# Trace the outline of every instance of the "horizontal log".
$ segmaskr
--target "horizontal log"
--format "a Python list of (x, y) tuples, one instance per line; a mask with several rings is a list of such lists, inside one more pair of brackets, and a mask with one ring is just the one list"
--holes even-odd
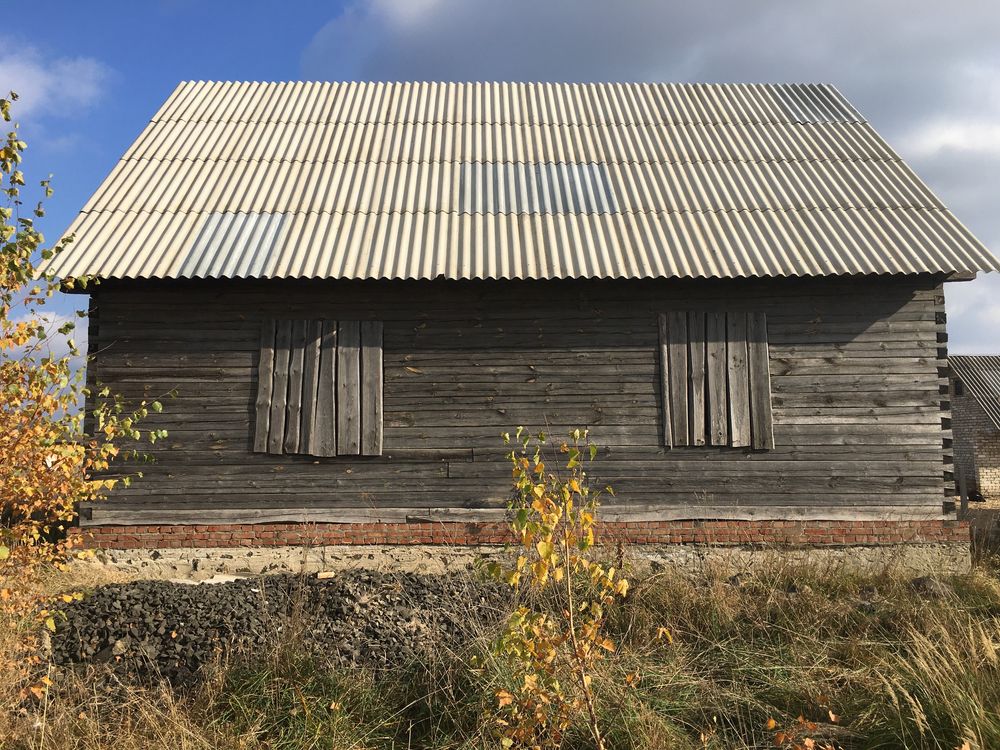
[[(82, 526), (119, 525), (245, 524), (268, 523), (376, 523), (447, 522), (497, 522), (506, 519), (505, 509), (430, 509), (419, 511), (401, 508), (335, 510), (304, 508), (274, 509), (199, 509), (182, 511), (174, 509), (121, 510), (106, 506), (89, 509), (91, 516), (81, 521)], [(820, 520), (837, 521), (870, 520), (883, 521), (906, 520), (937, 520), (945, 517), (939, 508), (902, 508), (891, 506), (852, 506), (843, 508), (823, 509), (795, 506), (751, 507), (707, 506), (700, 507), (669, 508), (644, 506), (618, 510), (606, 509), (600, 517), (608, 522), (703, 520)]]

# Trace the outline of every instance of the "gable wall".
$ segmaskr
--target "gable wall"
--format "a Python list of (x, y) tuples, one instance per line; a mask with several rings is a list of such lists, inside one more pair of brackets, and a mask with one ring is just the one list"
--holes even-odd
[[(942, 418), (946, 418), (943, 297), (940, 284), (930, 278), (700, 282), (188, 282), (102, 285), (95, 296), (90, 349), (98, 358), (90, 375), (129, 397), (157, 397), (174, 388), (178, 395), (145, 425), (168, 429), (171, 436), (148, 451), (157, 462), (141, 468), (146, 477), (114, 492), (110, 502), (83, 511), (84, 524), (315, 522), (497, 521), (506, 496), (509, 475), (499, 434), (523, 424), (555, 434), (588, 425), (601, 449), (593, 481), (612, 484), (617, 496), (604, 498), (608, 521), (691, 519), (939, 519), (946, 489)], [(385, 456), (368, 459), (261, 455), (251, 452), (260, 321), (269, 317), (384, 320)], [(764, 311), (768, 318), (775, 449), (764, 453), (711, 447), (663, 449), (657, 362), (657, 312), (676, 309)]]
[(963, 395), (955, 394), (953, 379), (951, 385), (951, 403), (953, 418), (955, 475), (964, 475), (969, 492), (979, 492), (990, 507), (1000, 507), (1000, 433), (977, 399), (966, 390)]

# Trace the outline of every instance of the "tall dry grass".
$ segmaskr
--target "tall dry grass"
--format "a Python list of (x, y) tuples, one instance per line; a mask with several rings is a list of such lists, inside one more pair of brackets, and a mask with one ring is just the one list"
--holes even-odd
[[(690, 574), (675, 570), (635, 576), (633, 591), (608, 625), (620, 649), (601, 664), (594, 683), (610, 748), (760, 748), (806, 742), (848, 748), (1000, 748), (1000, 580), (987, 570), (915, 586), (912, 577), (890, 571), (862, 575), (838, 569), (788, 565), (775, 558), (733, 577), (731, 570), (706, 568)], [(96, 668), (58, 674), (46, 703), (12, 715), (6, 747), (99, 750), (143, 748), (496, 748), (492, 719), (495, 689), (506, 680), (503, 664), (489, 656), (490, 632), (482, 632), (457, 653), (438, 652), (415, 664), (390, 672), (330, 669), (288, 637), (264, 653), (236, 656), (210, 670), (200, 684), (179, 692), (165, 688), (120, 685)], [(563, 747), (584, 750), (591, 744), (583, 721), (568, 736)], [(474, 670), (469, 663), (473, 652), (481, 657)]]

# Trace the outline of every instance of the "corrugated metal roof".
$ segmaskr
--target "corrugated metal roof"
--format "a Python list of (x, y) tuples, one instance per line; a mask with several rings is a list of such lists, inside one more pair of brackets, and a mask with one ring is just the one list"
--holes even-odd
[(77, 240), (49, 265), (59, 276), (97, 275), (109, 278), (253, 277), (392, 278), (735, 277), (905, 273), (998, 270), (997, 261), (955, 218), (833, 87), (818, 85), (311, 83), (196, 83), (181, 83), (70, 226)]
[(962, 383), (969, 393), (973, 395), (996, 426), (1000, 430), (1000, 356), (949, 356), (949, 362), (954, 374)]

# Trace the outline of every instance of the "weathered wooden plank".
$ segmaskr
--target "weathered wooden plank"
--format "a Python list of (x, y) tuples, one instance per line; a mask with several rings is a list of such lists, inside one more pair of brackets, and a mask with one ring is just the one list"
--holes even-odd
[(702, 446), (707, 443), (706, 426), (706, 318), (705, 312), (693, 311), (688, 313), (689, 364), (690, 376), (690, 409), (689, 416), (691, 445)]
[[(117, 509), (112, 506), (95, 505), (87, 508), (88, 515), (81, 519), (81, 525), (90, 526), (129, 524), (158, 525), (257, 523), (394, 523), (439, 521), (486, 522), (503, 520), (507, 511), (503, 508), (484, 508), (480, 509), (448, 508), (416, 510), (408, 508), (257, 508), (223, 509), (205, 508), (180, 511), (173, 509)], [(748, 507), (719, 505), (669, 506), (647, 504), (628, 506), (604, 506), (601, 518), (611, 522), (702, 519), (741, 520), (933, 520), (941, 518), (941, 511), (918, 507), (912, 508), (889, 505), (858, 505), (829, 509), (792, 505)]]
[(300, 444), (304, 366), (308, 327), (308, 321), (302, 320), (295, 320), (292, 324), (292, 337), (289, 369), (288, 400), (286, 406), (286, 415), (285, 436), (283, 448), (285, 453), (298, 453)]
[[(169, 493), (140, 492), (134, 485), (117, 494), (110, 503), (119, 506), (194, 508), (207, 505), (215, 508), (304, 505), (327, 508), (348, 507), (375, 503), (377, 507), (395, 506), (421, 508), (454, 506), (470, 508), (506, 504), (509, 497), (509, 484), (505, 481), (426, 479), (417, 477), (413, 480), (427, 487), (421, 494), (401, 487), (399, 478), (359, 486), (347, 478), (338, 479), (322, 489), (301, 487), (255, 488), (251, 490), (240, 486), (221, 487), (204, 491), (197, 487), (174, 489)], [(805, 488), (816, 482), (806, 477), (773, 489), (755, 481), (752, 489), (740, 487), (738, 478), (724, 480), (725, 487), (714, 493), (699, 493), (678, 480), (673, 486), (664, 488), (654, 479), (611, 479), (619, 496), (628, 498), (627, 504), (653, 502), (666, 506), (679, 503), (694, 504), (700, 499), (708, 502), (755, 505), (779, 505), (789, 502), (816, 507), (873, 502), (903, 506), (934, 506), (940, 511), (943, 493), (940, 478), (932, 484), (907, 487), (880, 486), (874, 491), (856, 486), (840, 486), (833, 482), (821, 492), (811, 493)]]
[(258, 388), (255, 403), (255, 415), (254, 452), (264, 453), (268, 452), (272, 386), (273, 387), (274, 360), (276, 333), (276, 324), (274, 320), (266, 320), (261, 325), (258, 367)]
[[(843, 279), (818, 278), (746, 279), (740, 283), (740, 296), (774, 305), (784, 300), (812, 303), (834, 312), (840, 309), (836, 303), (846, 293), (857, 296), (868, 310), (889, 310), (915, 302), (934, 301), (937, 280), (895, 279), (870, 277)], [(323, 289), (337, 292), (322, 299), (321, 304), (327, 306), (372, 304), (372, 292), (379, 292), (380, 306), (400, 308), (421, 300), (431, 312), (454, 312), (451, 301), (473, 303), (459, 309), (473, 309), (478, 300), (487, 308), (499, 307), (498, 303), (511, 299), (535, 301), (534, 289), (517, 288), (517, 282), (499, 283), (492, 286), (476, 285), (461, 290), (446, 282), (406, 288), (405, 283), (379, 282), (330, 281)], [(571, 301), (585, 309), (594, 304), (580, 299), (581, 292), (600, 293), (602, 299), (630, 304), (640, 301), (647, 303), (668, 294), (687, 301), (711, 301), (734, 291), (732, 281), (690, 280), (611, 281), (593, 280), (560, 281), (560, 287), (550, 286), (546, 295), (562, 302)], [(273, 306), (306, 306), (314, 301), (304, 293), (317, 291), (314, 280), (245, 282), (211, 290), (211, 296), (220, 306), (232, 308), (248, 302)], [(108, 279), (101, 292), (113, 291), (118, 306), (146, 308), (155, 316), (156, 295), (170, 297), (179, 294), (206, 293), (204, 284), (154, 281), (117, 284)], [(782, 300), (775, 300), (775, 290), (780, 288)], [(440, 297), (441, 289), (448, 289), (446, 300)]]
[(358, 455), (360, 451), (361, 428), (360, 335), (360, 322), (356, 321), (339, 321), (338, 326), (337, 357), (337, 455)]
[(87, 357), (85, 368), (85, 380), (87, 391), (84, 401), (84, 411), (83, 434), (89, 436), (93, 436), (95, 432), (96, 420), (94, 411), (99, 402), (98, 392), (101, 379), (99, 371), (101, 363), (97, 356), (101, 349), (101, 335), (100, 310), (95, 298), (91, 297), (88, 306), (88, 324)]
[[(181, 444), (172, 444), (170, 449), (149, 451), (148, 454), (164, 460), (162, 466), (168, 462), (176, 468), (175, 462), (193, 466), (237, 466), (242, 464), (246, 457), (245, 444), (241, 451), (236, 444), (204, 450), (192, 446), (188, 441)], [(455, 447), (451, 448), (421, 448), (384, 450), (381, 457), (366, 457), (366, 461), (374, 463), (409, 462), (472, 462), (474, 450), (470, 447)], [(259, 457), (264, 463), (260, 464), (261, 470), (266, 471), (272, 466), (272, 462), (280, 462), (289, 466), (305, 464), (320, 466), (336, 466), (347, 457), (320, 457), (308, 455), (294, 455), (272, 456), (264, 454)]]
[[(563, 412), (600, 413), (621, 411), (659, 415), (660, 407), (658, 393), (650, 392), (645, 393), (610, 392), (582, 399), (578, 396), (549, 395), (543, 390), (520, 395), (481, 393), (446, 395), (439, 393), (425, 393), (416, 397), (395, 395), (384, 398), (384, 413), (409, 414), (415, 407), (415, 401), (419, 397), (420, 403), (416, 410), (421, 413), (449, 412), (453, 413), (483, 410), (503, 414), (519, 410), (537, 410), (539, 406)], [(772, 394), (773, 413), (791, 416), (820, 416), (869, 415), (876, 419), (881, 416), (939, 414), (942, 406), (938, 392), (902, 392), (890, 396), (860, 393), (854, 399), (848, 394)], [(209, 394), (184, 393), (169, 398), (170, 409), (155, 419), (166, 418), (190, 419), (214, 414), (221, 418), (247, 418), (253, 407), (245, 395), (236, 395), (220, 391)], [(147, 397), (152, 394), (132, 393), (123, 394), (128, 398)], [(607, 406), (610, 399), (621, 406)]]
[[(600, 432), (604, 427), (621, 426), (658, 422), (658, 407), (622, 408), (607, 410), (576, 405), (571, 407), (551, 409), (528, 404), (494, 410), (487, 404), (476, 404), (454, 410), (441, 409), (406, 412), (399, 410), (388, 410), (383, 421), (384, 427), (420, 430), (427, 428), (450, 428), (460, 432), (467, 427), (493, 427), (498, 434), (511, 425), (528, 423), (575, 424)], [(854, 425), (858, 426), (889, 425), (929, 426), (936, 430), (941, 429), (941, 412), (930, 407), (913, 407), (893, 413), (879, 413), (863, 409), (858, 410), (844, 409), (839, 412), (812, 409), (798, 410), (774, 410), (773, 422), (778, 430), (784, 425)], [(231, 433), (244, 433), (251, 422), (246, 411), (236, 413), (207, 412), (175, 414), (146, 421), (146, 428), (168, 429), (172, 434), (188, 432), (193, 429)], [(470, 418), (470, 411), (477, 415)]]
[(753, 448), (766, 450), (774, 447), (770, 379), (770, 362), (767, 338), (767, 321), (765, 313), (757, 312), (747, 314), (747, 336), (751, 426), (751, 443)]
[(323, 334), (323, 320), (310, 320), (308, 324), (304, 351), (302, 399), (302, 410), (299, 448), (301, 453), (313, 454), (317, 447), (318, 441), (316, 437), (315, 426), (319, 393), (321, 354), (321, 346)]
[(338, 326), (336, 321), (324, 320), (321, 324), (322, 331), (320, 340), (319, 371), (313, 441), (309, 452), (313, 455), (323, 457), (334, 457), (337, 452), (337, 382), (336, 377), (338, 348), (337, 344)]
[(383, 355), (382, 351), (383, 325), (381, 321), (363, 321), (360, 326), (361, 348), (361, 454), (368, 456), (381, 455), (383, 447)]
[[(335, 462), (318, 462), (307, 456), (287, 456), (264, 463), (197, 464), (188, 466), (146, 464), (143, 477), (165, 477), (182, 481), (188, 478), (233, 478), (268, 479), (278, 475), (284, 481), (294, 482), (302, 478), (322, 478), (340, 474), (374, 476), (440, 476), (447, 462), (447, 475), (453, 478), (485, 476), (487, 472), (499, 473), (504, 479), (509, 478), (509, 464), (501, 449), (490, 453), (481, 450), (476, 461), (472, 461), (473, 450), (442, 452), (436, 457), (430, 452), (423, 452), (420, 458), (403, 454), (384, 454), (382, 458), (393, 459), (380, 461), (344, 457)], [(897, 477), (929, 477), (926, 467), (912, 460), (874, 456), (866, 461), (853, 457), (783, 457), (770, 460), (749, 460), (751, 456), (760, 456), (764, 454), (715, 453), (709, 462), (701, 452), (681, 451), (648, 454), (609, 451), (593, 467), (594, 475), (632, 476), (631, 471), (637, 472), (636, 476), (651, 476), (650, 472), (662, 471), (666, 461), (670, 463), (671, 473), (691, 473), (701, 480), (707, 471), (723, 476), (767, 476), (851, 477), (863, 479), (877, 477), (892, 481)], [(107, 475), (126, 475), (130, 469), (122, 468)]]
[(902, 374), (935, 373), (937, 366), (937, 358), (926, 354), (918, 357), (821, 357), (806, 358), (802, 357), (772, 357), (772, 369), (775, 376), (785, 376), (846, 373), (857, 375), (870, 373), (875, 374), (887, 373)]
[[(602, 477), (655, 477), (663, 473), (665, 462), (669, 461), (672, 481), (703, 482), (706, 472), (711, 472), (712, 476), (731, 479), (750, 478), (782, 482), (791, 477), (804, 477), (822, 481), (835, 479), (855, 481), (861, 484), (872, 481), (894, 483), (902, 476), (928, 480), (927, 468), (915, 462), (900, 460), (871, 460), (861, 461), (851, 458), (836, 460), (815, 457), (795, 459), (784, 458), (770, 461), (749, 461), (740, 456), (738, 460), (726, 460), (718, 454), (713, 462), (693, 458), (686, 460), (694, 452), (676, 451), (669, 456), (632, 456), (604, 457), (592, 466), (591, 485), (597, 485)], [(488, 461), (455, 462), (449, 466), (449, 478), (501, 477), (506, 480), (510, 473), (509, 464), (498, 457)], [(221, 471), (238, 469), (243, 467), (227, 467)], [(204, 473), (212, 474), (207, 466)], [(672, 459), (677, 456), (684, 457), (677, 460)]]
[(685, 312), (672, 311), (667, 313), (668, 350), (669, 358), (669, 391), (670, 395), (673, 445), (678, 446), (690, 445), (689, 421), (688, 372), (688, 343), (687, 316)]
[(728, 313), (727, 318), (727, 361), (730, 433), (730, 444), (734, 447), (749, 447), (751, 442), (751, 433), (746, 334), (746, 315), (742, 313)]
[[(622, 316), (624, 307), (644, 305), (644, 312), (662, 302), (667, 293), (695, 309), (715, 303), (719, 298), (738, 294), (739, 298), (764, 309), (783, 309), (789, 316), (802, 304), (812, 304), (818, 314), (843, 317), (849, 314), (836, 304), (847, 294), (857, 298), (859, 311), (865, 312), (864, 319), (888, 319), (896, 310), (918, 312), (933, 308), (934, 292), (920, 292), (915, 295), (893, 288), (881, 281), (866, 285), (858, 278), (842, 279), (837, 284), (826, 279), (810, 288), (804, 285), (795, 288), (795, 279), (773, 279), (753, 290), (749, 281), (739, 282), (741, 288), (735, 290), (732, 283), (712, 289), (693, 290), (691, 279), (675, 283), (656, 281), (647, 284), (598, 280), (578, 282), (561, 281), (562, 289), (549, 285), (546, 296), (557, 307), (566, 309), (568, 317), (583, 317), (606, 302), (615, 304), (615, 313)], [(281, 306), (281, 300), (290, 308), (357, 309), (362, 303), (401, 315), (419, 305), (417, 314), (443, 318), (480, 317), (486, 309), (501, 309), (510, 317), (536, 318), (539, 305), (530, 288), (516, 288), (518, 282), (498, 283), (492, 290), (481, 284), (472, 289), (461, 290), (442, 282), (426, 285), (437, 289), (406, 289), (398, 282), (383, 285), (352, 282), (325, 285), (324, 293), (335, 288), (338, 294), (323, 297), (317, 295), (315, 281), (299, 289), (270, 278), (266, 287), (252, 291), (243, 283), (238, 293), (214, 290), (210, 293), (220, 310), (230, 314), (219, 316), (219, 320), (236, 321), (241, 308), (249, 304), (255, 308)], [(155, 305), (165, 299), (175, 298), (181, 285), (155, 290), (148, 283), (142, 294), (130, 296), (125, 290), (103, 286), (101, 292), (114, 292), (101, 300), (112, 317), (126, 318), (125, 311), (141, 314), (139, 319), (166, 322)], [(207, 295), (204, 285), (187, 285), (186, 293)], [(510, 300), (527, 301), (533, 304), (505, 308), (498, 304)], [(198, 311), (180, 309), (176, 317), (182, 320)], [(458, 308), (449, 305), (451, 301), (470, 303)], [(580, 298), (581, 291), (589, 294), (590, 300)], [(445, 300), (440, 295), (442, 290), (448, 291)]]
[(495, 367), (477, 366), (471, 362), (466, 364), (454, 363), (450, 366), (422, 367), (418, 368), (411, 366), (386, 368), (385, 381), (422, 379), (427, 380), (447, 379), (463, 369), (466, 382), (508, 382), (512, 380), (524, 381), (531, 378), (564, 378), (572, 375), (584, 382), (612, 377), (635, 382), (651, 382), (656, 373), (656, 364), (651, 360), (647, 363), (603, 365), (582, 368), (578, 365), (548, 365), (544, 363), (535, 364), (528, 362)]
[(709, 417), (708, 433), (710, 445), (722, 446), (729, 445), (727, 369), (726, 338), (726, 314), (717, 312), (707, 313), (706, 328), (706, 345), (707, 359), (706, 363)]
[(662, 429), (664, 446), (669, 448), (673, 446), (672, 429), (669, 352), (669, 326), (666, 312), (658, 314), (659, 377), (660, 397), (662, 412)]
[(268, 435), (268, 453), (279, 454), (283, 452), (287, 398), (292, 336), (292, 320), (279, 320), (276, 324), (276, 329), (273, 384), (271, 396), (270, 423)]
[[(481, 351), (468, 350), (455, 358), (449, 367), (444, 360), (435, 360), (429, 365), (411, 357), (403, 359), (395, 357), (385, 362), (386, 368), (394, 374), (392, 379), (413, 380), (410, 376), (416, 374), (433, 377), (446, 377), (448, 373), (463, 369), (471, 371), (479, 379), (480, 373), (488, 373), (494, 380), (522, 376), (560, 376), (590, 368), (597, 374), (622, 373), (652, 373), (657, 366), (651, 345), (649, 352), (641, 356), (625, 353), (619, 355), (612, 347), (600, 355), (579, 354), (553, 355), (549, 357), (512, 352), (498, 358)], [(935, 350), (884, 352), (878, 356), (835, 354), (819, 356), (824, 353), (815, 349), (809, 357), (802, 354), (790, 356), (780, 354), (777, 348), (771, 346), (771, 374), (788, 376), (841, 374), (850, 375), (892, 373), (897, 374), (935, 373), (938, 361)], [(219, 372), (251, 378), (257, 362), (257, 348), (252, 352), (231, 355), (219, 354), (136, 357), (126, 354), (109, 353), (102, 356), (102, 363), (108, 373), (136, 376), (171, 370), (183, 375)]]
[(836, 375), (792, 376), (775, 377), (772, 383), (772, 391), (776, 393), (807, 393), (815, 395), (819, 392), (823, 394), (851, 392), (856, 393), (883, 394), (890, 396), (898, 389), (913, 391), (920, 388), (927, 389), (928, 393), (935, 392), (938, 386), (947, 386), (947, 380), (930, 374), (920, 375)]
[[(792, 445), (766, 452), (748, 453), (724, 447), (705, 447), (695, 451), (670, 451), (657, 442), (647, 445), (601, 445), (601, 457), (612, 457), (656, 460), (664, 465), (664, 471), (670, 471), (677, 461), (698, 461), (708, 464), (701, 469), (707, 482), (715, 465), (726, 466), (730, 461), (763, 462), (774, 460), (809, 461), (835, 457), (850, 461), (858, 461), (856, 448), (852, 446)], [(233, 440), (213, 441), (209, 444), (181, 439), (157, 444), (148, 454), (162, 461), (162, 465), (223, 466), (237, 465), (246, 460), (245, 441)], [(382, 456), (365, 459), (375, 462), (382, 461), (471, 461), (473, 453), (486, 457), (498, 452), (496, 445), (472, 447), (453, 446), (444, 448), (420, 447), (387, 451)], [(907, 446), (881, 444), (865, 447), (865, 456), (874, 461), (905, 461), (917, 466), (940, 468), (941, 446), (929, 440), (925, 445)], [(272, 462), (306, 462), (317, 465), (334, 465), (345, 459), (340, 457), (290, 456), (257, 455), (265, 468)]]

